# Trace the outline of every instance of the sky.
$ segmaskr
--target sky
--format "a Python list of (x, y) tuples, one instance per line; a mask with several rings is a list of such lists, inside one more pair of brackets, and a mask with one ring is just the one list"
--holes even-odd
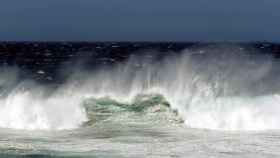
[(101, 41), (265, 41), (280, 41), (280, 0), (1, 0), (0, 11), (0, 40), (3, 41)]

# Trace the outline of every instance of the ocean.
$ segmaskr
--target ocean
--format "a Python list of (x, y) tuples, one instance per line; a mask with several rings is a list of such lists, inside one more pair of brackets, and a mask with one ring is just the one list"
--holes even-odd
[(280, 64), (279, 60), (280, 44), (265, 42), (241, 43), (157, 42), (0, 42), (0, 157), (14, 158), (21, 157), (35, 158), (40, 157), (52, 158), (69, 157), (99, 157), (103, 158), (142, 157), (160, 158), (187, 157), (204, 158), (213, 157), (279, 157), (280, 135), (280, 83)]

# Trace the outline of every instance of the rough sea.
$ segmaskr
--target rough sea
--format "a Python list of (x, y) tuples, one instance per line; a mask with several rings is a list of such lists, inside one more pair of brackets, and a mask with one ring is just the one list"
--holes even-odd
[(178, 43), (166, 42), (162, 43), (136, 42), (1, 42), (0, 47), (0, 157), (7, 158), (53, 158), (99, 157), (104, 158), (188, 158), (219, 158), (248, 157), (261, 158), (280, 157), (280, 64), (279, 59), (280, 45), (271, 43)]

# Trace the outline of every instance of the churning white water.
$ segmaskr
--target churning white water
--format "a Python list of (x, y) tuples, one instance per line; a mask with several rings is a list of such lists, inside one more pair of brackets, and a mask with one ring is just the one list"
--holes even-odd
[(38, 91), (27, 90), (20, 86), (9, 93), (7, 97), (0, 99), (0, 127), (5, 128), (22, 129), (33, 130), (37, 129), (42, 130), (46, 130), (53, 129), (57, 130), (66, 129), (70, 129), (78, 127), (82, 123), (80, 122), (86, 121), (86, 116), (83, 110), (84, 109), (79, 106), (81, 101), (77, 98), (73, 98), (73, 97), (54, 94), (50, 97), (46, 98), (40, 96)]
[[(69, 129), (79, 127), (87, 118), (84, 107), (81, 104), (85, 97), (109, 97), (122, 102), (130, 102), (132, 98), (139, 94), (159, 94), (163, 95), (170, 105), (172, 109), (176, 110), (187, 126), (195, 128), (220, 129), (223, 130), (255, 130), (280, 129), (280, 114), (278, 89), (274, 82), (277, 74), (274, 73), (273, 60), (268, 56), (245, 52), (238, 49), (224, 49), (213, 49), (207, 55), (202, 52), (190, 51), (186, 51), (180, 54), (174, 54), (160, 59), (148, 55), (134, 56), (128, 61), (110, 69), (101, 68), (92, 72), (78, 72), (61, 88), (59, 93), (51, 95), (47, 97), (38, 97), (37, 91), (15, 88), (5, 97), (0, 100), (0, 127), (6, 128), (25, 129)], [(71, 91), (71, 93), (65, 93)]]

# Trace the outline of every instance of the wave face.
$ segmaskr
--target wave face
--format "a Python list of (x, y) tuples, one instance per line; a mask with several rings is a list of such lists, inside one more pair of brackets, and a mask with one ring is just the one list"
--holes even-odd
[[(0, 127), (8, 128), (27, 129), (66, 129), (78, 127), (84, 124), (91, 124), (99, 120), (103, 120), (116, 113), (125, 111), (128, 112), (141, 112), (157, 105), (162, 105), (176, 111), (186, 125), (193, 128), (202, 128), (224, 130), (259, 130), (280, 129), (279, 87), (277, 82), (280, 76), (277, 67), (277, 63), (270, 56), (254, 52), (247, 52), (240, 48), (231, 46), (229, 47), (215, 47), (203, 48), (207, 51), (186, 50), (180, 53), (173, 53), (171, 52), (163, 57), (161, 53), (149, 52), (143, 53), (138, 56), (131, 56), (127, 62), (118, 64), (113, 67), (101, 67), (90, 72), (81, 70), (77, 71), (70, 79), (53, 94), (48, 96), (38, 97), (38, 89), (45, 92), (38, 86), (32, 86), (31, 90), (24, 91), (20, 91), (18, 87), (9, 93), (8, 97), (4, 97), (1, 101), (0, 116)], [(147, 96), (152, 103), (140, 101), (135, 102), (135, 98), (142, 95)], [(154, 94), (161, 96), (160, 102), (154, 100)], [(34, 91), (32, 87), (38, 87)]]
[(141, 123), (156, 123), (154, 122), (161, 123), (180, 123), (181, 121), (179, 117), (177, 116), (175, 112), (170, 109), (170, 106), (163, 96), (156, 94), (151, 94), (147, 95), (136, 95), (130, 102), (121, 101), (107, 97), (97, 98), (92, 97), (84, 100), (83, 105), (87, 113), (88, 121), (83, 124), (85, 126), (89, 126), (99, 122), (103, 123), (104, 121), (117, 122), (124, 121), (127, 123), (132, 122), (136, 122), (140, 120)]

